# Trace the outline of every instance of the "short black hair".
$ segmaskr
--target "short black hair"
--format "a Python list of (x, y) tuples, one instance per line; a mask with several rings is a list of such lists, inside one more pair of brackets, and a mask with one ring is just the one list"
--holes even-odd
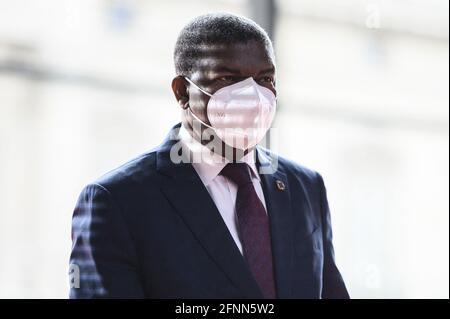
[(221, 44), (244, 43), (254, 40), (264, 45), (273, 54), (273, 49), (272, 42), (265, 30), (253, 21), (247, 18), (227, 13), (215, 13), (198, 16), (188, 23), (181, 31), (177, 39), (174, 51), (174, 58), (175, 70), (177, 75), (189, 76), (195, 67), (205, 45)]

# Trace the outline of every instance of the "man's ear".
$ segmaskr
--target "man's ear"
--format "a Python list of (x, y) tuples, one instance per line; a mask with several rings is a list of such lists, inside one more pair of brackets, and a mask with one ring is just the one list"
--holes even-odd
[(188, 107), (187, 103), (189, 100), (189, 93), (187, 85), (187, 81), (185, 80), (183, 76), (176, 76), (172, 81), (172, 89), (176, 99), (182, 108), (185, 109)]

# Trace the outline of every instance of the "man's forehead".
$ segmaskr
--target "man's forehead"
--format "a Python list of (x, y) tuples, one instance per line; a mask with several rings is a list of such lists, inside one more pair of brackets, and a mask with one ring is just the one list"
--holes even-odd
[(274, 71), (275, 65), (274, 67), (273, 53), (265, 45), (258, 43), (238, 43), (227, 45), (220, 44), (214, 45), (202, 46), (201, 54), (197, 65), (201, 70), (212, 72), (219, 72), (236, 73), (245, 69), (255, 69), (255, 68), (267, 70), (271, 69)]
[(249, 41), (243, 43), (219, 44), (204, 44), (199, 46), (198, 50), (202, 56), (207, 57), (233, 57), (245, 55), (255, 55), (263, 57), (268, 57), (272, 54), (271, 49), (267, 46), (259, 42), (253, 41)]

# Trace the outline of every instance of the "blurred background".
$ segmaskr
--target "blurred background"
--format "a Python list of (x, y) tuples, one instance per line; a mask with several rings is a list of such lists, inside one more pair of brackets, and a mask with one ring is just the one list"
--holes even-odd
[(259, 22), (273, 36), (278, 62), (279, 111), (274, 126), (278, 128), (280, 153), (321, 173), (326, 181), (332, 214), (337, 262), (353, 298), (449, 298), (449, 29), (448, 0), (223, 0), (219, 1), (203, 0), (0, 0), (0, 298), (66, 298), (68, 293), (68, 262), (71, 245), (70, 232), (71, 216), (78, 195), (84, 185), (111, 169), (159, 144), (168, 131), (180, 118), (180, 111), (169, 86), (174, 75), (172, 52), (178, 32), (193, 17), (207, 12), (224, 11), (245, 15)]

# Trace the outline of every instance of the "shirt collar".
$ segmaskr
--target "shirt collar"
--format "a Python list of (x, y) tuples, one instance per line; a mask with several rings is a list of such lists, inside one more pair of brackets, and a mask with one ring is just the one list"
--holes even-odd
[[(181, 123), (179, 134), (180, 141), (190, 150), (192, 157), (192, 164), (197, 173), (205, 186), (207, 186), (218, 176), (221, 171), (230, 161), (227, 159), (213, 152), (192, 137), (188, 131), (184, 127)], [(256, 166), (254, 153), (254, 149), (242, 157), (241, 162), (246, 162), (251, 169), (252, 178), (259, 181), (260, 179)]]

